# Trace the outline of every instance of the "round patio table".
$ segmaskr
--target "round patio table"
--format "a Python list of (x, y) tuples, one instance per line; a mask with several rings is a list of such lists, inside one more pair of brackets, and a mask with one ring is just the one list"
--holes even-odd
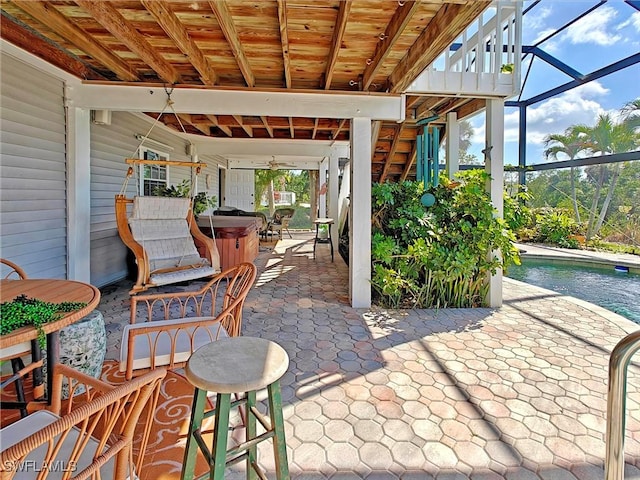
[[(92, 285), (78, 281), (59, 279), (23, 279), (19, 280), (0, 280), (0, 302), (9, 302), (21, 295), (40, 300), (53, 303), (72, 302), (81, 302), (87, 305), (77, 310), (63, 314), (59, 320), (44, 324), (43, 329), (47, 337), (47, 387), (47, 392), (51, 392), (53, 376), (52, 372), (59, 360), (59, 330), (80, 320), (96, 308), (100, 300), (100, 291)], [(34, 326), (25, 326), (4, 335), (0, 335), (0, 348), (5, 356), (13, 349), (11, 348), (37, 339), (38, 333)], [(34, 378), (34, 395), (40, 396), (42, 381), (42, 372)], [(32, 361), (37, 361), (40, 357), (39, 349), (32, 348)]]

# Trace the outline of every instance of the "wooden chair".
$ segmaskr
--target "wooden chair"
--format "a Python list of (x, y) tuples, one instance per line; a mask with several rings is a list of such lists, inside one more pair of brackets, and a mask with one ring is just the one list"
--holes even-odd
[[(40, 351), (36, 340), (22, 343), (3, 350), (0, 356), (0, 361), (10, 361), (12, 366), (13, 375), (3, 381), (0, 385), (0, 390), (5, 391), (8, 385), (14, 384), (17, 403), (21, 405), (26, 403), (23, 382), (23, 378), (29, 373), (42, 367), (43, 363), (41, 356), (37, 355), (33, 362), (26, 367), (22, 358), (35, 352), (39, 354)], [(25, 271), (16, 264), (4, 258), (0, 258), (1, 275), (3, 280), (18, 280), (27, 278)], [(33, 393), (36, 398), (44, 395), (44, 387), (41, 387)], [(21, 406), (19, 409), (23, 417), (27, 415), (27, 409)]]
[(2, 265), (2, 279), (8, 280), (17, 279), (26, 279), (27, 276), (23, 269), (16, 264), (4, 258), (0, 258), (0, 262)]
[(130, 324), (124, 327), (120, 356), (120, 371), (124, 372), (127, 379), (132, 378), (134, 374), (161, 366), (172, 368), (182, 367), (196, 349), (205, 344), (227, 336), (235, 337), (241, 334), (242, 311), (245, 299), (256, 278), (257, 268), (251, 263), (242, 263), (222, 272), (197, 291), (137, 295), (131, 297), (131, 313)]
[[(211, 277), (220, 271), (220, 260), (215, 241), (201, 232), (194, 218), (190, 198), (159, 197), (155, 196), (127, 198), (117, 194), (115, 204), (117, 225), (119, 234), (124, 243), (134, 253), (138, 271), (137, 280), (129, 294), (141, 292), (151, 287), (182, 282), (200, 278)], [(129, 216), (127, 209), (132, 204), (132, 210)]]
[[(159, 369), (118, 386), (112, 386), (76, 371), (65, 365), (57, 365), (54, 377), (54, 394), (50, 410), (40, 410), (0, 430), (0, 436), (2, 448), (0, 465), (1, 479), (8, 480), (14, 477), (40, 479), (54, 478), (75, 479), (97, 478), (115, 480), (134, 478), (140, 473), (162, 379), (166, 374), (166, 370)], [(132, 445), (136, 427), (142, 412), (146, 412), (139, 453), (134, 461)], [(63, 409), (61, 396), (63, 380), (67, 380), (71, 394)], [(73, 396), (81, 385), (85, 391)]]

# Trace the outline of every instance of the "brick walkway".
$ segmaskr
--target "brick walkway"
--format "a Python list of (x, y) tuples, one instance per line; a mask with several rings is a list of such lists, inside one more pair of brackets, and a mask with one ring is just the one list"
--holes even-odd
[[(505, 278), (502, 309), (463, 309), (398, 311), (353, 309), (348, 305), (348, 269), (338, 254), (332, 264), (327, 245), (319, 245), (315, 262), (312, 257), (313, 240), (307, 235), (300, 239), (281, 241), (273, 252), (263, 252), (258, 259), (259, 277), (245, 304), (243, 334), (271, 339), (282, 345), (290, 355), (290, 368), (282, 381), (290, 468), (293, 478), (444, 479), (603, 479), (608, 357), (613, 347), (625, 335), (639, 328), (637, 324), (590, 304)], [(640, 479), (640, 361), (636, 361), (630, 369), (627, 407), (627, 479)], [(116, 291), (106, 292), (101, 306), (110, 334), (108, 358), (117, 358), (118, 329), (128, 320), (127, 283)], [(268, 444), (260, 446), (260, 461), (273, 479), (273, 463)], [(240, 478), (241, 464), (230, 476)]]

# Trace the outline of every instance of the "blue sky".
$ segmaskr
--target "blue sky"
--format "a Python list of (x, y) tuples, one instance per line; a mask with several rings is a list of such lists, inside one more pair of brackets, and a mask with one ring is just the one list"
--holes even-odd
[[(613, 74), (538, 103), (529, 107), (527, 113), (527, 164), (544, 163), (543, 140), (548, 133), (561, 133), (568, 127), (575, 124), (593, 125), (599, 114), (608, 112), (616, 114), (625, 103), (640, 96), (640, 63)], [(610, 0), (559, 34), (538, 46), (584, 75), (640, 51), (640, 12), (621, 0)], [(598, 3), (596, 0), (542, 0), (523, 17), (523, 45), (533, 45), (574, 18)], [(522, 92), (522, 99), (526, 99), (572, 80), (567, 76), (537, 58), (533, 63), (527, 82)], [(518, 114), (516, 109), (506, 108), (505, 113), (505, 163), (513, 164), (517, 163)], [(484, 143), (484, 115), (470, 119), (475, 131), (474, 146), (470, 151), (480, 157), (479, 151)], [(523, 64), (522, 78), (524, 78), (531, 56), (527, 56), (527, 60)], [(525, 8), (530, 5), (532, 1), (525, 1)]]

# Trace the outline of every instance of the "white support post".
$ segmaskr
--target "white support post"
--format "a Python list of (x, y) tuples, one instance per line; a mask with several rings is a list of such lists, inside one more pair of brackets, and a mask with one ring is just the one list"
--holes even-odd
[(338, 227), (338, 219), (339, 213), (338, 209), (339, 185), (339, 157), (337, 153), (335, 153), (329, 156), (328, 173), (328, 186), (327, 190), (328, 202), (328, 217), (334, 219), (334, 223), (331, 227), (331, 235), (333, 242), (334, 249), (338, 249), (339, 242)]
[(371, 304), (371, 174), (371, 118), (353, 118), (351, 122), (351, 196), (349, 222), (350, 230), (349, 255), (350, 273), (350, 295), (352, 308), (369, 308)]
[(460, 126), (457, 120), (457, 112), (452, 112), (447, 114), (446, 119), (446, 130), (447, 134), (446, 153), (446, 172), (449, 179), (453, 179), (455, 174), (459, 169), (459, 146)]
[[(491, 196), (491, 201), (499, 218), (503, 218), (503, 202), (504, 126), (504, 100), (500, 99), (486, 100), (486, 131), (485, 170), (490, 174), (491, 179), (488, 183), (487, 188)], [(490, 307), (494, 308), (502, 306), (502, 270), (498, 269), (489, 279), (489, 288), (487, 302)], [(501, 255), (500, 251), (487, 252), (491, 255)]]
[(68, 106), (66, 110), (67, 118), (67, 168), (68, 175), (67, 196), (67, 278), (90, 283), (90, 199), (90, 120), (91, 114), (90, 110)]
[[(322, 186), (327, 180), (327, 172), (329, 168), (328, 161), (327, 157), (319, 164), (319, 187), (322, 188)], [(327, 204), (328, 192), (326, 189), (324, 194), (319, 195), (319, 218), (327, 218)]]

